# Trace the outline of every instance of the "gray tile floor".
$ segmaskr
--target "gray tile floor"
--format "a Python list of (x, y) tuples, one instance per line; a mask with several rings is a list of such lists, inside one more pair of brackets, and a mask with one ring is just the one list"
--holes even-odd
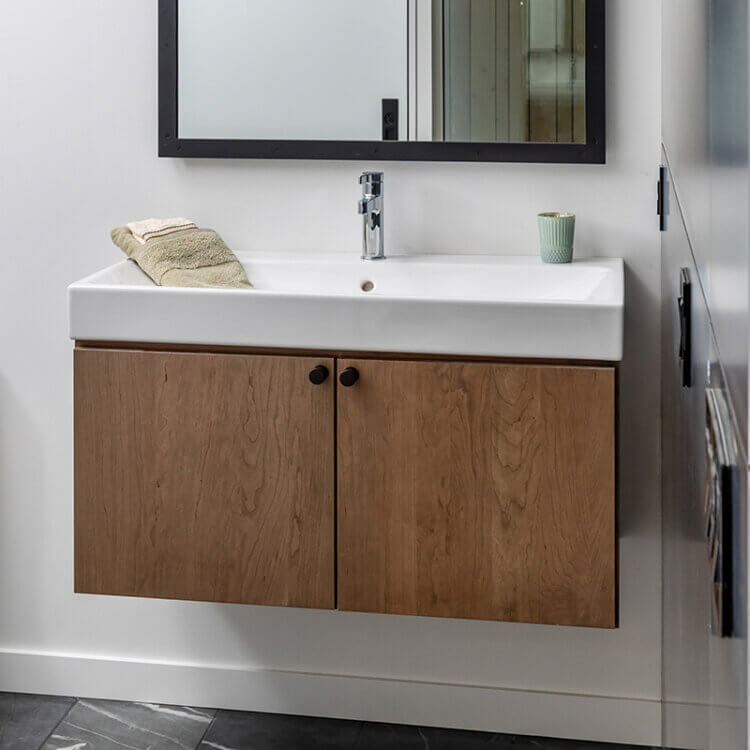
[(533, 738), (505, 735), (266, 714), (204, 709), (178, 706), (0, 693), (0, 750), (445, 750), (627, 750), (625, 746)]

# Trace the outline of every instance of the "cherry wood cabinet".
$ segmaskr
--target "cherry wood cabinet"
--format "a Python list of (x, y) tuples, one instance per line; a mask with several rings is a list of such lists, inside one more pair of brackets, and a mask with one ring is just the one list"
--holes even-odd
[(340, 360), (338, 369), (359, 372), (355, 386), (338, 391), (338, 607), (345, 610), (602, 627), (616, 626), (615, 477), (615, 380), (614, 369), (417, 361)]
[(617, 567), (615, 515), (615, 368), (379, 356), (314, 355), (248, 351), (170, 351), (81, 345), (75, 350), (75, 589), (79, 592), (614, 628), (617, 622)]
[(334, 608), (334, 388), (332, 376), (316, 386), (309, 375), (320, 364), (333, 371), (333, 360), (324, 358), (76, 349), (75, 354), (75, 584), (76, 592), (321, 608)]

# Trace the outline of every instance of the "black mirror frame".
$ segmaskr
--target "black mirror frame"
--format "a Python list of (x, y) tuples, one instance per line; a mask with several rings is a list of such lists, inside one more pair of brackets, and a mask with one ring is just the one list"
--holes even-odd
[(490, 143), (351, 141), (301, 141), (206, 139), (182, 139), (178, 137), (178, 21), (178, 0), (159, 0), (159, 156), (189, 158), (305, 159), (389, 161), (496, 162), (601, 164), (606, 162), (605, 127), (605, 0), (586, 0), (586, 126), (587, 142), (582, 144), (530, 143)]

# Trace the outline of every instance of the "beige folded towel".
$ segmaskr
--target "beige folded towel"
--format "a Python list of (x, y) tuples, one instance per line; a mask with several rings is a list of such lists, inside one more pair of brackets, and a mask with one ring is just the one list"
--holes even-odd
[(191, 220), (180, 217), (159, 220), (154, 218), (128, 223), (127, 227), (140, 244), (144, 244), (149, 240), (155, 237), (167, 235), (184, 229), (197, 228), (197, 225)]
[(189, 229), (176, 231), (165, 236), (155, 237), (141, 245), (128, 227), (119, 227), (111, 231), (112, 241), (125, 252), (157, 285), (180, 287), (216, 287), (248, 289), (252, 288), (244, 270), (234, 254), (215, 231), (208, 229)]

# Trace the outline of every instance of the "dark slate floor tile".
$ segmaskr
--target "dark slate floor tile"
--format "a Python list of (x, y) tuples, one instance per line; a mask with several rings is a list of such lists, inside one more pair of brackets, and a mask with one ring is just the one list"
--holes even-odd
[(647, 750), (643, 747), (637, 748), (635, 746), (587, 741), (541, 738), (511, 735), (499, 735), (494, 735), (492, 750)]
[[(637, 748), (629, 746), (595, 742), (534, 737), (517, 735), (496, 734), (491, 736), (489, 750), (647, 750), (643, 748)], [(484, 747), (483, 744), (477, 747)], [(430, 743), (430, 748), (434, 747)]]
[(353, 750), (388, 750), (393, 747), (402, 750), (637, 750), (619, 745), (549, 739), (469, 731), (371, 723), (364, 723), (359, 737)]
[(0, 693), (0, 750), (37, 750), (76, 701), (72, 698), (4, 693)]
[(478, 750), (496, 750), (494, 743), (496, 735), (488, 733), (442, 729), (372, 723), (364, 723), (354, 750), (385, 750), (385, 748), (397, 748), (405, 750)]
[(176, 706), (82, 699), (78, 701), (45, 744), (43, 750), (195, 750), (213, 719), (215, 711)]
[(354, 746), (354, 750), (380, 750), (380, 748), (399, 748), (399, 750), (424, 750), (426, 746), (422, 731), (419, 727), (373, 723), (363, 723), (360, 734)]
[(200, 750), (352, 750), (361, 726), (359, 722), (281, 715), (227, 711), (218, 711), (213, 723), (200, 746)]

